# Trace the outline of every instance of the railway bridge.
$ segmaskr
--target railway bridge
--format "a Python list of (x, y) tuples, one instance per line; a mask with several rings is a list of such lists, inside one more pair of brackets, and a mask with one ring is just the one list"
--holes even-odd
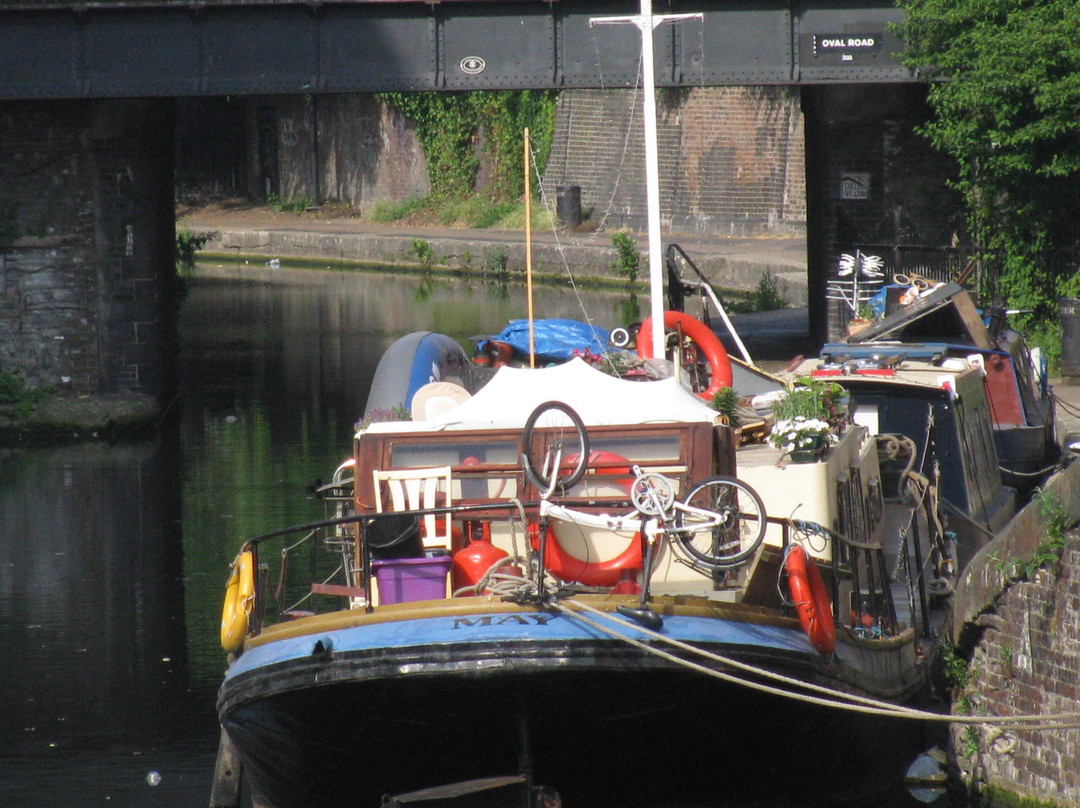
[[(139, 392), (168, 396), (174, 331), (173, 200), (178, 102), (201, 98), (269, 96), (305, 98), (395, 90), (568, 89), (636, 87), (640, 76), (640, 37), (634, 26), (595, 26), (597, 17), (637, 14), (637, 0), (511, 0), (219, 0), (0, 0), (0, 373), (20, 368), (30, 380), (78, 393)], [(799, 94), (805, 129), (805, 187), (811, 322), (819, 333), (826, 328), (825, 278), (835, 264), (834, 247), (849, 236), (872, 239), (880, 234), (850, 223), (882, 221), (893, 215), (886, 191), (899, 166), (908, 166), (902, 138), (891, 136), (889, 120), (869, 120), (846, 92), (859, 87), (889, 108), (918, 109), (922, 89), (894, 57), (903, 48), (893, 28), (903, 16), (888, 0), (704, 0), (666, 3), (655, 12), (700, 12), (700, 16), (656, 29), (654, 50), (657, 86), (674, 88), (786, 86)]]

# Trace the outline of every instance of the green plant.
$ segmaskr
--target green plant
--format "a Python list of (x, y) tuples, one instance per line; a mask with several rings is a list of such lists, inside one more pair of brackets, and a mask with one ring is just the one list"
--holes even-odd
[(494, 276), (496, 279), (505, 280), (509, 274), (508, 269), (508, 264), (509, 258), (507, 250), (502, 245), (489, 247), (485, 252), (483, 264), (483, 269), (484, 273)]
[(518, 207), (519, 203), (514, 200), (509, 200), (504, 202), (491, 204), (487, 206), (472, 219), (471, 225), (473, 228), (482, 229), (491, 227), (501, 221)]
[(298, 215), (304, 212), (311, 204), (310, 197), (306, 196), (293, 200), (288, 201), (281, 199), (276, 193), (270, 193), (267, 197), (267, 205), (280, 212), (290, 212)]
[(941, 655), (944, 668), (944, 675), (947, 682), (953, 689), (961, 690), (967, 687), (970, 682), (971, 676), (970, 664), (967, 659), (962, 656), (952, 644), (943, 644)]
[(10, 373), (0, 373), (0, 403), (13, 404), (16, 414), (24, 416), (33, 411), (39, 403), (49, 397), (53, 391), (47, 388), (30, 388), (21, 374), (17, 371)]
[(770, 270), (766, 270), (761, 276), (752, 299), (753, 311), (771, 311), (788, 307), (788, 300), (783, 297), (780, 284)]
[(369, 214), (371, 220), (377, 222), (389, 222), (401, 220), (421, 211), (429, 205), (427, 197), (412, 197), (408, 199), (397, 203), (381, 201), (374, 204)]
[(616, 259), (611, 264), (611, 269), (626, 278), (628, 285), (633, 285), (638, 277), (641, 261), (641, 254), (633, 238), (625, 232), (616, 232), (611, 235), (612, 244), (616, 251)]
[(435, 262), (435, 253), (429, 242), (419, 239), (414, 238), (411, 243), (411, 251), (421, 265), (425, 270), (429, 269)]
[(722, 388), (715, 393), (709, 403), (710, 407), (720, 413), (729, 426), (736, 428), (741, 425), (741, 417), (738, 409), (739, 397), (732, 387), (727, 386)]
[[(1050, 377), (1054, 377), (1060, 374), (1062, 335), (1062, 329), (1060, 321), (1056, 320), (1029, 323), (1024, 333), (1025, 340), (1030, 347), (1036, 347), (1040, 348), (1047, 361), (1047, 372)], [(1080, 295), (1072, 294), (1061, 294), (1065, 297), (1075, 297)]]
[(999, 648), (998, 655), (998, 660), (1002, 670), (1003, 674), (1007, 677), (1012, 675), (1012, 670), (1014, 647), (1010, 644), (1004, 644)]
[(493, 170), (491, 194), (495, 200), (514, 199), (521, 195), (523, 186), (522, 134), (525, 127), (530, 129), (535, 170), (542, 175), (554, 129), (555, 92), (543, 90), (456, 92), (435, 91), (383, 93), (377, 96), (411, 119), (426, 158), (432, 198), (438, 200), (463, 198), (473, 191), (480, 164), (479, 151), (485, 152)]
[(205, 246), (206, 242), (215, 237), (216, 233), (206, 232), (196, 233), (186, 229), (176, 230), (175, 237), (175, 263), (177, 271), (182, 274), (193, 271), (195, 262), (195, 254)]
[(1017, 557), (1007, 558), (991, 556), (994, 566), (1006, 581), (1015, 580), (1028, 580), (1041, 568), (1055, 564), (1060, 560), (1065, 547), (1065, 532), (1068, 526), (1068, 514), (1056, 496), (1042, 488), (1036, 488), (1033, 494), (1032, 499), (1045, 521), (1045, 536), (1028, 559), (1022, 559)]
[(846, 402), (847, 394), (839, 384), (810, 377), (800, 377), (789, 386), (782, 397), (774, 402), (772, 410), (776, 420), (788, 420), (798, 417), (824, 420), (835, 426), (840, 426), (846, 416)]
[(836, 439), (836, 433), (841, 430), (847, 416), (846, 393), (839, 384), (809, 377), (803, 377), (796, 380), (773, 405), (772, 411), (776, 421), (769, 438), (771, 443), (785, 452), (790, 452), (795, 449), (809, 448), (823, 438), (832, 444)]
[(974, 725), (968, 725), (963, 729), (962, 738), (961, 751), (964, 756), (970, 758), (975, 756), (981, 751), (981, 736), (979, 728)]
[(1065, 548), (1065, 532), (1068, 526), (1068, 514), (1056, 495), (1038, 487), (1033, 494), (1033, 500), (1046, 521), (1045, 536), (1023, 567), (1024, 577), (1029, 578), (1041, 568), (1058, 563)]

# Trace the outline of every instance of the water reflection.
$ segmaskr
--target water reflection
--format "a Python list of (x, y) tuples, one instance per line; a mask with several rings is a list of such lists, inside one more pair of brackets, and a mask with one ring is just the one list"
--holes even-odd
[[(377, 359), (394, 339), (413, 330), (435, 329), (460, 339), (494, 332), (527, 310), (521, 286), (434, 278), (202, 265), (182, 312), (180, 423), (154, 443), (135, 446), (86, 445), (0, 454), (0, 647), (7, 658), (0, 667), (0, 738), (0, 804), (8, 808), (94, 805), (184, 808), (207, 805), (217, 737), (214, 697), (226, 663), (218, 642), (221, 596), (230, 561), (245, 537), (321, 516), (321, 506), (305, 497), (305, 488), (330, 472), (350, 449), (352, 426), (361, 414)], [(538, 288), (537, 307), (543, 316), (585, 318), (573, 288)], [(588, 293), (584, 304), (591, 318), (606, 327), (623, 322), (625, 294)], [(910, 805), (903, 794), (889, 794), (882, 804)]]
[[(0, 737), (4, 738), (0, 803), (7, 805), (72, 805), (75, 793), (83, 804), (147, 805), (145, 775), (175, 756), (195, 726), (191, 716), (204, 714), (204, 696), (192, 691), (188, 667), (181, 544), (177, 431), (150, 445), (112, 447), (92, 444), (53, 449), (4, 452), (0, 465), (0, 645), (7, 659), (0, 667)], [(158, 801), (172, 798), (205, 759), (204, 755), (183, 753), (153, 797)]]

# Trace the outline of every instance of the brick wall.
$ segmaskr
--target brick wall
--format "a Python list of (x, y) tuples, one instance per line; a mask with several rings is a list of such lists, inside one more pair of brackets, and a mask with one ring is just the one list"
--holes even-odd
[(14, 206), (20, 237), (0, 258), (0, 373), (21, 373), (28, 383), (74, 394), (127, 391), (166, 394), (172, 380), (167, 365), (173, 330), (173, 223), (171, 151), (173, 121), (170, 101), (0, 103), (0, 203)]
[[(977, 619), (984, 630), (974, 652), (969, 669), (973, 678), (964, 693), (972, 703), (973, 712), (996, 715), (1047, 714), (1080, 711), (1080, 573), (1080, 532), (1070, 533), (1060, 566), (1038, 571), (1030, 581), (1015, 584), (998, 599), (996, 610)], [(953, 747), (962, 778), (976, 788), (988, 785), (1024, 796), (1063, 805), (1080, 805), (1080, 730), (999, 730), (985, 727), (975, 732), (955, 727), (952, 734)]]
[[(803, 128), (797, 87), (729, 87), (658, 91), (661, 207), (666, 226), (673, 231), (727, 235), (800, 234), (805, 231), (806, 215)], [(274, 192), (287, 201), (303, 198), (343, 201), (364, 210), (379, 201), (399, 201), (428, 192), (425, 160), (407, 119), (363, 93), (318, 97), (269, 97), (250, 101), (248, 122), (250, 193), (261, 198), (265, 193), (268, 168), (259, 165), (259, 152), (271, 151), (278, 177), (270, 180)], [(639, 94), (632, 90), (565, 90), (560, 96), (552, 151), (543, 184), (553, 200), (559, 185), (581, 185), (582, 206), (607, 227), (645, 230), (644, 151)], [(273, 126), (259, 125), (258, 108), (273, 109)]]
[[(674, 231), (738, 236), (800, 234), (805, 231), (806, 215), (803, 128), (797, 87), (724, 87), (658, 91), (658, 141), (662, 215), (667, 228)], [(580, 185), (582, 206), (591, 219), (610, 229), (626, 226), (637, 230), (645, 229), (644, 144), (641, 123), (641, 98), (636, 90), (568, 90), (560, 95), (553, 146), (543, 181), (548, 194), (554, 196), (559, 185)]]
[(958, 199), (946, 183), (955, 176), (951, 161), (934, 150), (915, 129), (930, 116), (923, 86), (842, 85), (813, 88), (811, 125), (819, 126), (820, 154), (823, 172), (818, 201), (824, 207), (828, 241), (844, 245), (905, 243), (947, 245), (964, 221)]

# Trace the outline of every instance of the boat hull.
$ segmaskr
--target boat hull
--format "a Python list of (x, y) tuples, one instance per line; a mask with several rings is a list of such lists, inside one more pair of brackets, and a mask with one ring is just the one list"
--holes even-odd
[[(507, 607), (489, 612), (461, 613), (341, 627), (315, 618), (309, 628), (250, 648), (234, 662), (220, 692), (219, 711), (222, 724), (239, 751), (252, 787), (276, 808), (318, 804), (378, 805), (383, 795), (467, 779), (514, 773), (530, 766), (534, 781), (555, 787), (570, 805), (653, 805), (662, 800), (702, 803), (724, 793), (773, 791), (781, 775), (795, 783), (817, 782), (830, 793), (865, 785), (866, 767), (851, 760), (873, 750), (875, 767), (895, 783), (907, 761), (907, 750), (883, 770), (881, 756), (917, 734), (909, 723), (825, 710), (708, 677), (603, 634), (565, 614)], [(724, 656), (807, 679), (843, 686), (842, 677), (870, 682), (856, 642), (842, 643), (835, 658), (818, 655), (794, 621), (760, 622), (685, 614), (665, 616), (664, 633)], [(906, 644), (897, 642), (890, 653), (877, 644), (878, 681), (894, 694), (909, 680), (900, 674)], [(845, 748), (843, 761), (812, 753), (839, 745)], [(805, 749), (809, 754), (777, 755), (777, 748)], [(648, 641), (644, 634), (627, 627), (630, 638)]]

